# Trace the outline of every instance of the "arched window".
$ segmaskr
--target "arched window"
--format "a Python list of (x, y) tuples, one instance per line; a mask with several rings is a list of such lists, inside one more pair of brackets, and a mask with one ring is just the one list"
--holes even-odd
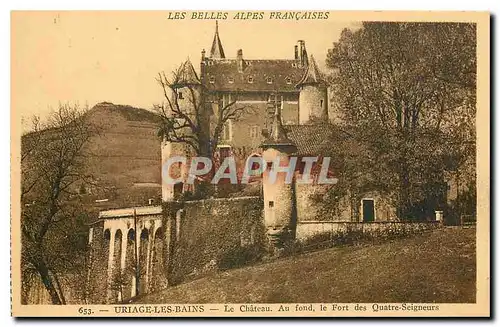
[(135, 230), (131, 228), (132, 229), (129, 229), (127, 236), (128, 243), (130, 244), (134, 242), (135, 242)]
[(149, 230), (145, 228), (144, 228), (141, 233), (140, 238), (141, 236), (141, 240), (147, 240), (149, 236)]
[(105, 242), (109, 242), (110, 240), (111, 232), (110, 234), (110, 229), (106, 229), (104, 232), (104, 238)]
[(120, 242), (122, 238), (122, 234), (121, 229), (117, 229), (115, 233), (115, 243), (119, 238)]
[(164, 235), (164, 232), (163, 227), (161, 227), (157, 229), (154, 236), (155, 239), (163, 239)]

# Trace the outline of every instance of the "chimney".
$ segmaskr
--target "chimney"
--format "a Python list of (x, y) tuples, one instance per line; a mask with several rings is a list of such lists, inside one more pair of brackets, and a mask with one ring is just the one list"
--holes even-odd
[(201, 52), (200, 72), (200, 79), (202, 79), (203, 81), (205, 70), (205, 63), (206, 55), (205, 57), (206, 52), (204, 48)]
[(298, 60), (299, 58), (298, 45), (295, 45), (294, 50), (294, 56), (295, 60)]
[[(302, 68), (304, 65), (305, 61), (307, 61), (307, 53), (305, 49), (305, 42), (302, 40), (298, 40), (299, 47), (298, 51), (299, 49), (299, 64)], [(305, 55), (305, 59), (304, 57)]]
[(305, 45), (304, 47), (302, 57), (302, 66), (305, 67), (309, 65), (308, 59), (309, 57), (306, 50)]
[(237, 62), (238, 72), (241, 73), (243, 72), (244, 66), (243, 54), (242, 49), (239, 49), (237, 52)]

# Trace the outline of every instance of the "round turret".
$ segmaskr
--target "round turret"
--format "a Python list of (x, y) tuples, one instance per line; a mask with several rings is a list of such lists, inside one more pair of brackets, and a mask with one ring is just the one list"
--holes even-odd
[(311, 56), (308, 67), (302, 78), (298, 83), (297, 86), (300, 90), (299, 97), (299, 124), (304, 124), (318, 122), (328, 122), (328, 106), (327, 87), (320, 74), (313, 56)]
[[(273, 123), (271, 134), (260, 146), (263, 150), (262, 157), (267, 162), (267, 166), (263, 173), (262, 185), (263, 189), (264, 211), (264, 224), (267, 230), (267, 234), (270, 240), (275, 246), (280, 247), (288, 240), (294, 237), (295, 231), (293, 183), (294, 169), (295, 162), (291, 164), (291, 154), (296, 153), (296, 146), (287, 136), (281, 124), (280, 109), (277, 105)], [(274, 167), (276, 163), (280, 168)]]

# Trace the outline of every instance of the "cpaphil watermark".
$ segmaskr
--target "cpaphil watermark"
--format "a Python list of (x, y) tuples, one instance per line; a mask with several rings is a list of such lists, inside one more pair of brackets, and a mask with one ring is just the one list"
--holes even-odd
[[(211, 159), (207, 157), (193, 157), (189, 159), (184, 156), (172, 156), (163, 163), (162, 169), (163, 183), (170, 185), (180, 183), (193, 184), (198, 180), (210, 180), (210, 184), (218, 184), (222, 181), (234, 184), (249, 184), (253, 179), (265, 177), (268, 184), (280, 183), (289, 184), (297, 177), (295, 181), (300, 184), (336, 184), (339, 180), (332, 176), (332, 172), (329, 168), (330, 164), (330, 157), (303, 157), (299, 158), (294, 156), (288, 157), (277, 157), (270, 161), (266, 161), (263, 157), (255, 156), (248, 157), (242, 168), (238, 166), (235, 158), (231, 156), (225, 157), (221, 163), (215, 162)], [(175, 174), (178, 176), (172, 176), (172, 172), (176, 166), (180, 170), (184, 169), (184, 173)]]

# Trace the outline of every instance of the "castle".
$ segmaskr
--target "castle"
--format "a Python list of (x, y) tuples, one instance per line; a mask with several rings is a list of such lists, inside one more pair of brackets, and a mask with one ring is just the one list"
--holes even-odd
[[(177, 193), (185, 191), (183, 183), (162, 185), (162, 206), (157, 205), (101, 211), (97, 223), (90, 229), (89, 242), (94, 248), (93, 256), (105, 259), (103, 269), (107, 275), (106, 284), (97, 287), (106, 292), (107, 301), (120, 301), (126, 298), (165, 287), (174, 275), (191, 273), (215, 263), (236, 247), (245, 247), (263, 243), (263, 237), (279, 248), (288, 240), (304, 240), (319, 234), (332, 235), (355, 224), (395, 220), (395, 211), (384, 196), (375, 192), (368, 192), (353, 200), (348, 197), (340, 199), (338, 209), (334, 211), (321, 211), (318, 201), (331, 185), (297, 184), (302, 174), (300, 167), (293, 172), (293, 183), (285, 183), (284, 176), (269, 184), (269, 171), (265, 170), (260, 182), (261, 196), (186, 201), (182, 205), (175, 200)], [(260, 156), (268, 162), (281, 157), (280, 164), (287, 165), (289, 157), (321, 156), (321, 151), (331, 146), (329, 136), (337, 132), (329, 122), (329, 99), (327, 86), (313, 56), (308, 56), (305, 43), (302, 39), (291, 49), (292, 59), (262, 60), (246, 60), (241, 49), (237, 51), (235, 60), (226, 58), (217, 26), (209, 55), (202, 51), (199, 76), (189, 60), (182, 64), (173, 90), (179, 106), (188, 113), (192, 112), (194, 103), (188, 96), (201, 97), (204, 93), (216, 101), (207, 101), (206, 111), (192, 117), (200, 120), (198, 125), (207, 129), (205, 134), (209, 135), (213, 119), (227, 103), (252, 108), (237, 119), (229, 119), (224, 125), (216, 151), (222, 157), (231, 155), (234, 148), (245, 147), (251, 149), (251, 156)], [(172, 156), (185, 153), (185, 147), (165, 140), (162, 144), (162, 164)], [(182, 176), (187, 177), (187, 166), (178, 166)], [(117, 279), (121, 280), (119, 289), (112, 286)], [(368, 227), (357, 225), (361, 231), (367, 231)]]
[[(215, 32), (210, 52), (207, 57), (205, 50), (201, 51), (200, 70), (200, 78), (189, 60), (183, 63), (178, 72), (173, 95), (184, 112), (190, 113), (194, 110), (193, 105), (197, 98), (204, 96), (203, 103), (209, 103), (202, 112), (192, 116), (192, 120), (206, 120), (200, 126), (207, 129), (206, 135), (211, 135), (214, 127), (210, 122), (228, 104), (242, 108), (252, 108), (243, 111), (238, 119), (228, 119), (217, 143), (217, 153), (223, 158), (231, 154), (233, 149), (244, 147), (250, 150), (248, 156), (262, 156), (267, 162), (271, 162), (277, 157), (285, 158), (291, 155), (299, 157), (320, 155), (321, 146), (327, 146), (329, 116), (328, 91), (327, 86), (313, 56), (308, 56), (305, 41), (301, 40), (291, 50), (292, 59), (250, 60), (244, 58), (242, 49), (238, 50), (234, 59), (226, 58), (216, 22)], [(313, 212), (314, 203), (304, 194), (316, 191), (324, 191), (325, 187), (286, 184), (282, 181), (275, 183), (267, 183), (269, 172), (265, 171), (263, 176), (264, 218), (270, 234), (293, 234), (291, 219), (306, 220)], [(162, 142), (162, 163), (175, 155), (184, 155), (186, 150), (184, 145), (170, 142)], [(179, 183), (173, 185), (164, 184), (162, 188), (162, 201), (172, 201), (181, 192), (186, 190), (190, 186)], [(180, 174), (186, 179), (188, 174), (188, 165), (182, 165)], [(301, 199), (297, 203), (296, 192), (302, 193)], [(296, 170), (294, 178), (300, 178), (300, 169)], [(172, 172), (162, 169), (162, 175)]]

